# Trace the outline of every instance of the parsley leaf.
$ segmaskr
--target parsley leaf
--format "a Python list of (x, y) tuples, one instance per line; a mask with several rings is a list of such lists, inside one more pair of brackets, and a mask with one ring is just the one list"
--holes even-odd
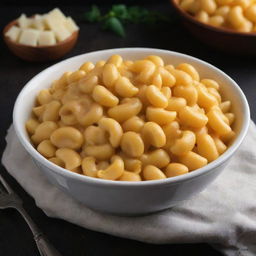
[(97, 22), (99, 21), (101, 17), (101, 13), (99, 8), (97, 7), (99, 6), (93, 5), (91, 8), (91, 10), (85, 13), (84, 16), (87, 21), (92, 22)]
[(126, 20), (128, 18), (129, 14), (126, 6), (122, 4), (118, 4), (120, 5), (113, 5), (110, 11), (112, 11), (115, 15), (115, 17), (119, 18), (121, 20)]
[(128, 8), (129, 15), (130, 19), (130, 22), (135, 23), (143, 23), (145, 19), (149, 14), (149, 11), (144, 8), (143, 8), (136, 6), (132, 6)]
[(124, 24), (132, 23), (135, 24), (149, 24), (151, 25), (156, 24), (159, 22), (166, 22), (170, 23), (172, 19), (158, 12), (148, 10), (142, 7), (138, 6), (132, 6), (128, 7), (123, 4), (117, 4), (113, 5), (105, 15), (101, 15), (100, 9), (95, 5), (92, 6), (90, 11), (86, 12), (84, 15), (85, 20), (92, 22), (103, 22), (103, 28), (109, 30), (122, 37), (125, 37), (125, 33)]
[(103, 24), (103, 28), (106, 29), (113, 31), (114, 33), (122, 37), (125, 37), (125, 33), (124, 28), (122, 24), (118, 18), (114, 17), (108, 17), (110, 18), (106, 19), (105, 23)]

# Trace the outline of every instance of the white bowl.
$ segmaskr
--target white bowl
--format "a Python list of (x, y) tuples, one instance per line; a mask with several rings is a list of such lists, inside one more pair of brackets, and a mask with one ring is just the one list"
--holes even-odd
[[(190, 56), (165, 50), (142, 48), (124, 48), (122, 49), (113, 49), (100, 51), (84, 54), (65, 60), (46, 69), (29, 81), (20, 93), (15, 104), (13, 117), (15, 130), (20, 141), (40, 169), (52, 183), (71, 196), (93, 209), (114, 214), (123, 215), (134, 215), (151, 213), (168, 208), (181, 202), (189, 198), (203, 190), (220, 174), (243, 140), (248, 130), (250, 115), (247, 101), (242, 91), (236, 83), (227, 75), (215, 67), (205, 62)], [(86, 61), (96, 62), (100, 60), (105, 60), (113, 54), (119, 54), (125, 59), (136, 60), (151, 55), (158, 55), (163, 58), (166, 63), (177, 64), (183, 62), (192, 63), (200, 73), (201, 77), (213, 78), (221, 84), (221, 90), (224, 98), (232, 100), (233, 106), (233, 110), (236, 116), (235, 126), (234, 128), (237, 133), (236, 139), (232, 143), (226, 152), (217, 159), (204, 167), (184, 175), (162, 180), (134, 182), (112, 181), (92, 178), (74, 173), (57, 166), (49, 161), (39, 154), (30, 142), (29, 138), (25, 129), (25, 123), (29, 117), (37, 94), (41, 89), (49, 87), (52, 81), (58, 78), (63, 72), (78, 69), (80, 65)]]

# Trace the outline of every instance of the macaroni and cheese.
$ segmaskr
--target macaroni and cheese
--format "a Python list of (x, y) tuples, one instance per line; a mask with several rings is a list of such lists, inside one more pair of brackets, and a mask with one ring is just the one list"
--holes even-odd
[(207, 77), (201, 78), (199, 73), (191, 64), (182, 63), (175, 67), (163, 61), (159, 56), (149, 56), (144, 59), (135, 61), (123, 60), (121, 56), (115, 55), (106, 60), (96, 63), (86, 62), (77, 70), (73, 72), (66, 72), (57, 80), (52, 82), (51, 88), (41, 90), (37, 95), (36, 104), (32, 111), (32, 115), (26, 124), (26, 128), (33, 144), (40, 154), (56, 165), (80, 174), (101, 179), (125, 181), (138, 181), (163, 179), (188, 173), (204, 166), (213, 161), (225, 152), (235, 133), (232, 128), (235, 118), (230, 101), (222, 99), (218, 82)]
[(194, 16), (198, 21), (217, 27), (223, 27), (235, 30), (241, 32), (256, 32), (256, 0), (180, 0), (180, 7), (185, 11)]

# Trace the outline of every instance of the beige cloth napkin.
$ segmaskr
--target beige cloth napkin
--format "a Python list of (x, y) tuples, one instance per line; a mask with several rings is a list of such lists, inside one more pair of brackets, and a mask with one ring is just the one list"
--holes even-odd
[(8, 171), (35, 200), (37, 205), (49, 216), (63, 219), (89, 229), (123, 237), (151, 243), (209, 243), (227, 256), (251, 256), (256, 255), (256, 126), (251, 123), (247, 137), (222, 174), (205, 190), (193, 198), (171, 209), (141, 217), (118, 217), (96, 212), (77, 202), (52, 185), (38, 169), (17, 139), (13, 127), (9, 129), (6, 139), (7, 145), (1, 161)]

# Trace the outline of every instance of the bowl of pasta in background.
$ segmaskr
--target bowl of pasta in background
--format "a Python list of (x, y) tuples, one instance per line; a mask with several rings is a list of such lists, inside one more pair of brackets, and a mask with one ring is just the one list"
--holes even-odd
[(179, 16), (183, 24), (191, 34), (202, 42), (212, 47), (220, 50), (225, 52), (237, 55), (254, 56), (256, 55), (256, 46), (255, 48), (256, 40), (256, 33), (249, 32), (247, 33), (243, 32), (239, 32), (234, 30), (222, 27), (217, 27), (210, 25), (204, 23), (199, 21), (194, 17), (182, 9), (179, 5), (180, 0), (169, 0), (173, 8)]
[[(20, 93), (16, 101), (13, 114), (14, 126), (19, 140), (25, 149), (30, 155), (40, 170), (49, 180), (53, 184), (77, 200), (83, 203), (90, 208), (104, 212), (120, 215), (135, 215), (151, 213), (171, 207), (191, 197), (206, 188), (222, 171), (235, 152), (239, 147), (247, 132), (250, 119), (249, 109), (247, 101), (240, 87), (227, 75), (215, 67), (205, 62), (193, 57), (179, 53), (165, 50), (142, 48), (125, 48), (121, 49), (111, 49), (83, 54), (60, 62), (46, 69), (37, 75), (28, 82)], [(158, 55), (167, 63), (176, 65), (183, 62), (191, 64), (197, 69), (202, 77), (212, 78), (221, 84), (221, 92), (224, 99), (230, 99), (233, 104), (232, 110), (236, 117), (236, 121), (233, 128), (236, 133), (235, 138), (225, 153), (212, 162), (201, 168), (183, 175), (161, 180), (132, 182), (126, 181), (115, 181), (92, 178), (69, 171), (58, 166), (49, 161), (38, 152), (31, 143), (29, 137), (25, 128), (25, 124), (29, 117), (37, 94), (41, 89), (49, 88), (52, 81), (57, 79), (60, 75), (69, 70), (76, 70), (86, 61), (95, 62), (109, 58), (113, 54), (120, 54), (124, 59), (135, 60), (143, 58), (149, 55)]]

